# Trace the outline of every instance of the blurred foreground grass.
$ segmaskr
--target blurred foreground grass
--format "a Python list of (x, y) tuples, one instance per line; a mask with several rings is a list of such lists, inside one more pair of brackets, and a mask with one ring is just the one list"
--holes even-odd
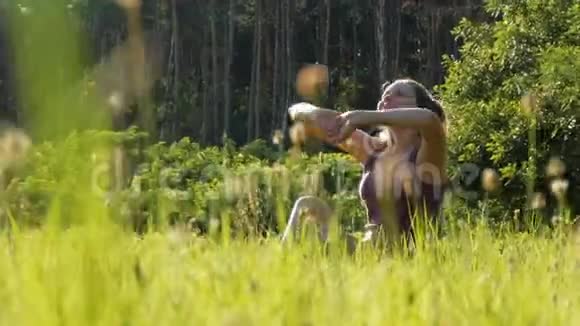
[(249, 241), (200, 238), (175, 230), (162, 233), (149, 233), (140, 238), (105, 223), (75, 227), (64, 231), (47, 228), (2, 235), (0, 239), (0, 299), (0, 323), (6, 325), (348, 325), (428, 324), (433, 325), (486, 324), (535, 325), (577, 325), (580, 321), (580, 247), (574, 240), (557, 234), (541, 235), (507, 233), (494, 235), (484, 226), (456, 230), (443, 239), (421, 246), (414, 257), (378, 256), (377, 251), (362, 249), (351, 257), (335, 245), (324, 252), (307, 241), (284, 249), (275, 240)]
[[(580, 247), (576, 240), (556, 231), (549, 234), (516, 233), (509, 231), (492, 232), (485, 226), (456, 228), (442, 239), (422, 244), (414, 257), (379, 256), (377, 251), (363, 249), (350, 257), (337, 244), (325, 252), (307, 242), (283, 249), (276, 239), (259, 240), (256, 236), (241, 240), (211, 237), (197, 238), (192, 234), (174, 230), (146, 233), (140, 237), (112, 222), (107, 209), (91, 190), (95, 166), (81, 155), (50, 155), (53, 165), (45, 164), (38, 169), (40, 177), (25, 185), (31, 188), (43, 186), (55, 193), (46, 204), (46, 224), (28, 229), (18, 222), (22, 213), (1, 202), (10, 222), (0, 235), (0, 325), (327, 325), (456, 324), (580, 325)], [(55, 1), (40, 4), (36, 15), (11, 15), (12, 35), (21, 95), (27, 108), (23, 114), (23, 124), (35, 142), (65, 137), (75, 130), (106, 128), (112, 119), (106, 108), (106, 98), (90, 97), (78, 105), (65, 89), (75, 94), (77, 81), (82, 75), (82, 38), (74, 27), (77, 20)], [(59, 167), (51, 180), (50, 166)], [(74, 142), (70, 147), (92, 150)], [(136, 46), (135, 53), (141, 55), (143, 50)]]

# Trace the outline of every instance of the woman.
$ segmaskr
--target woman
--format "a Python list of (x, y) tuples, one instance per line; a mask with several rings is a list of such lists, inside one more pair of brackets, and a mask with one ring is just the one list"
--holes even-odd
[[(412, 216), (426, 216), (433, 221), (439, 220), (445, 185), (447, 184), (446, 167), (447, 158), (446, 149), (445, 115), (441, 106), (421, 84), (411, 79), (400, 79), (385, 87), (376, 111), (352, 111), (341, 114), (334, 111), (314, 107), (308, 104), (298, 104), (290, 108), (290, 114), (293, 119), (304, 123), (306, 136), (318, 138), (343, 150), (350, 154), (363, 165), (363, 174), (360, 184), (359, 193), (365, 205), (370, 224), (366, 239), (375, 239), (378, 231), (383, 230), (389, 233), (413, 237)], [(384, 128), (379, 137), (371, 136), (360, 129), (379, 126)]]

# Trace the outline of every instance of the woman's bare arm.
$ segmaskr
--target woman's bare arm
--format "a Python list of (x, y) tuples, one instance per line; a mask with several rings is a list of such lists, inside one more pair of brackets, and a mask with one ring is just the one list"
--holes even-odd
[(405, 108), (403, 109), (393, 109), (386, 111), (353, 111), (342, 114), (338, 119), (341, 131), (335, 137), (331, 137), (331, 141), (335, 141), (339, 142), (348, 137), (358, 128), (375, 125), (383, 125), (417, 129), (420, 133), (422, 138), (422, 145), (418, 157), (418, 161), (428, 162), (436, 165), (441, 169), (446, 161), (446, 136), (440, 119), (432, 111), (420, 108)]
[(358, 129), (352, 132), (350, 136), (339, 142), (333, 142), (330, 138), (329, 132), (338, 127), (335, 123), (336, 119), (340, 114), (340, 112), (316, 107), (310, 104), (303, 103), (292, 106), (289, 111), (292, 119), (302, 122), (304, 126), (305, 136), (316, 138), (329, 144), (335, 146), (351, 155), (358, 161), (362, 163), (366, 162), (369, 156), (373, 153), (386, 147), (385, 142), (377, 137), (372, 137), (365, 132)]
[(372, 137), (362, 130), (355, 130), (348, 138), (341, 142), (335, 143), (330, 140), (326, 132), (312, 123), (305, 123), (305, 131), (307, 136), (316, 138), (338, 148), (354, 157), (358, 161), (362, 163), (366, 162), (371, 154), (377, 151), (383, 150), (386, 146), (383, 141), (376, 137)]

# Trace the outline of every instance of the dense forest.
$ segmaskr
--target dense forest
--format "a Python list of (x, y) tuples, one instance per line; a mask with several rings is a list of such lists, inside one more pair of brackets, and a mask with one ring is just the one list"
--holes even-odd
[[(373, 108), (376, 102), (380, 85), (395, 78), (406, 76), (415, 78), (429, 87), (442, 83), (444, 79), (443, 54), (459, 57), (459, 44), (451, 32), (462, 18), (481, 21), (489, 19), (480, 0), (451, 0), (447, 1), (393, 0), (335, 1), (289, 0), (274, 1), (256, 0), (190, 0), (146, 0), (140, 9), (140, 23), (144, 31), (146, 47), (146, 64), (152, 68), (153, 101), (159, 139), (171, 141), (187, 136), (203, 144), (219, 144), (225, 134), (241, 145), (257, 138), (269, 138), (276, 129), (287, 130), (286, 109), (290, 103), (298, 100), (294, 87), (295, 74), (302, 65), (315, 62), (328, 65), (331, 78), (329, 94), (325, 104), (340, 107)], [(99, 71), (97, 83), (108, 92), (120, 92), (128, 98), (130, 91), (122, 80), (127, 66), (120, 58), (127, 49), (128, 19), (122, 8), (113, 1), (61, 1), (62, 6), (80, 16), (77, 24), (87, 49), (82, 64), (86, 71)], [(8, 19), (0, 19), (0, 113), (4, 119), (18, 121), (22, 108), (29, 105), (25, 99), (19, 98), (13, 70), (15, 55), (11, 42), (20, 35), (26, 39), (25, 32), (9, 31)], [(38, 15), (43, 5), (36, 1), (0, 2), (0, 18), (14, 8), (22, 15)], [(57, 75), (68, 69), (69, 62), (55, 56), (47, 61), (43, 73)], [(124, 127), (134, 122), (131, 115), (125, 114), (117, 127)], [(122, 106), (130, 107), (132, 103), (128, 100)]]

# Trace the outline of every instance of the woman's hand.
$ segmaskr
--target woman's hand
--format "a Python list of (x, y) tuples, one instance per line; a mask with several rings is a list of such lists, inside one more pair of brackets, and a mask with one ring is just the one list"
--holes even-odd
[(336, 143), (340, 143), (351, 136), (352, 133), (358, 128), (360, 128), (366, 125), (366, 113), (363, 111), (351, 111), (344, 113), (335, 118), (336, 128), (331, 131), (329, 138), (331, 142)]
[(299, 103), (292, 105), (289, 109), (289, 113), (292, 120), (304, 123), (308, 127), (319, 130), (320, 132), (315, 132), (320, 135), (317, 137), (327, 138), (328, 136), (336, 134), (338, 129), (338, 122), (336, 118), (339, 116), (339, 112), (333, 110), (321, 108), (308, 103)]
[(304, 103), (298, 103), (293, 105), (289, 107), (288, 111), (290, 118), (294, 121), (300, 121), (304, 122), (309, 120), (313, 120), (315, 118), (315, 114), (318, 108), (312, 104), (303, 102)]

